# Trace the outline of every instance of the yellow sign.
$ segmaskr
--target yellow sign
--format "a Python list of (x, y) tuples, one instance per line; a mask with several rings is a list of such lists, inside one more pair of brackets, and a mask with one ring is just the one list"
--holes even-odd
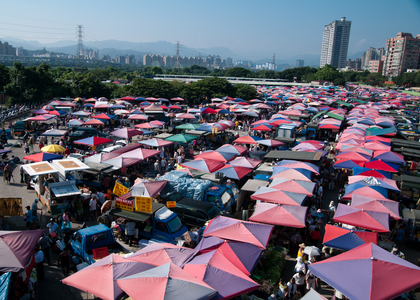
[(153, 201), (152, 197), (135, 197), (135, 210), (139, 212), (153, 213), (152, 205)]
[(131, 211), (135, 210), (133, 208), (133, 201), (131, 200), (125, 199), (121, 199), (117, 197), (116, 199), (115, 197), (115, 207), (124, 210)]
[(178, 170), (183, 168), (181, 165), (177, 164), (177, 168), (176, 169)]
[(172, 208), (176, 207), (176, 201), (168, 201), (167, 200), (166, 205), (168, 208)]
[(129, 192), (129, 189), (121, 184), (117, 182), (116, 182), (114, 186), (113, 193), (114, 194), (119, 197), (122, 195), (123, 195)]

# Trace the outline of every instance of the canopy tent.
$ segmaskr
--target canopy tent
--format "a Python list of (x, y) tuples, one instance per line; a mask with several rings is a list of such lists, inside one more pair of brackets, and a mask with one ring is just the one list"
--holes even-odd
[[(256, 143), (260, 144), (270, 147), (276, 147), (284, 145), (286, 143), (283, 143), (283, 142), (271, 139), (265, 139), (263, 140), (256, 141), (258, 142)], [(255, 128), (254, 129), (255, 131)]]
[(154, 265), (142, 262), (139, 262), (126, 259), (116, 254), (110, 254), (110, 255), (65, 278), (61, 281), (65, 284), (87, 292), (105, 300), (115, 300), (119, 299), (123, 296), (124, 292), (118, 285), (116, 280), (122, 278), (147, 270), (152, 269)]
[(258, 289), (259, 285), (252, 280), (226, 258), (220, 250), (216, 248), (216, 250), (211, 251), (197, 256), (184, 266), (184, 270), (205, 282), (214, 289), (218, 291), (216, 298), (230, 299), (253, 290)]
[(50, 153), (44, 153), (40, 152), (42, 153), (38, 153), (26, 156), (23, 157), (24, 160), (33, 161), (33, 162), (50, 161), (56, 159), (62, 159), (63, 157), (62, 155), (58, 155)]
[(122, 128), (120, 129), (110, 132), (111, 135), (126, 139), (130, 138), (134, 136), (141, 135), (143, 132), (139, 130), (131, 128)]
[(179, 164), (184, 167), (199, 170), (210, 173), (212, 173), (222, 168), (225, 164), (221, 162), (211, 160), (200, 159), (187, 162), (186, 162)]
[(280, 205), (268, 203), (258, 203), (252, 215), (249, 219), (251, 221), (268, 224), (289, 227), (302, 228), (306, 227), (305, 222), (307, 207), (298, 206)]
[(351, 206), (361, 209), (386, 213), (388, 213), (393, 219), (398, 220), (400, 219), (399, 212), (399, 202), (387, 199), (376, 199), (365, 196), (359, 195), (352, 195)]
[(134, 183), (130, 190), (132, 196), (137, 197), (152, 197), (152, 198), (156, 197), (165, 186), (167, 182), (166, 180), (154, 181), (141, 180), (140, 178), (137, 178)]
[(234, 145), (226, 144), (216, 149), (215, 151), (220, 152), (225, 152), (232, 153), (238, 155), (244, 155), (248, 150), (246, 147), (238, 145)]
[(59, 137), (64, 136), (67, 132), (67, 130), (63, 130), (51, 129), (52, 130), (48, 130), (42, 133), (41, 136), (52, 136)]
[(318, 175), (319, 173), (319, 167), (314, 164), (307, 162), (303, 162), (291, 160), (283, 160), (277, 163), (278, 166), (290, 168), (295, 169), (304, 169), (314, 173)]
[(379, 199), (387, 199), (388, 190), (379, 187), (369, 186), (364, 186), (356, 185), (351, 189), (346, 189), (343, 199), (351, 199), (352, 195), (356, 194), (359, 195), (364, 195), (372, 198)]
[(185, 134), (176, 134), (178, 135), (174, 135), (165, 139), (167, 141), (177, 142), (182, 143), (187, 143), (193, 140), (199, 138), (196, 136)]
[(363, 167), (364, 164), (366, 164), (362, 161), (354, 161), (350, 159), (344, 159), (342, 160), (338, 160), (334, 163), (333, 167), (336, 169), (352, 169), (356, 167)]
[(270, 188), (291, 192), (302, 194), (304, 194), (308, 196), (312, 196), (315, 187), (315, 183), (306, 181), (296, 180), (284, 178), (277, 178), (273, 180), (269, 186)]
[(118, 169), (130, 166), (134, 164), (138, 163), (142, 161), (142, 159), (134, 158), (127, 158), (119, 156), (120, 157), (118, 157), (103, 161), (102, 162), (113, 166), (114, 169)]
[(91, 146), (91, 147), (113, 142), (113, 140), (111, 139), (104, 138), (94, 136), (96, 137), (90, 137), (83, 139), (75, 141), (74, 142), (75, 144), (79, 144)]
[(384, 178), (377, 178), (373, 176), (355, 175), (357, 176), (349, 176), (348, 180), (349, 184), (348, 187), (353, 184), (356, 184), (366, 186), (374, 186), (383, 188), (391, 190), (398, 191), (399, 193), (400, 190), (397, 185), (395, 180)]
[(225, 175), (228, 178), (239, 180), (246, 176), (247, 175), (252, 172), (252, 169), (244, 167), (237, 166), (233, 166), (229, 164), (226, 164), (226, 165), (218, 170), (217, 169), (217, 173), (221, 173)]
[(243, 136), (236, 139), (231, 143), (236, 144), (257, 144), (257, 141), (263, 140), (262, 138), (255, 136), (245, 135), (247, 136)]
[(272, 225), (259, 224), (235, 219), (221, 216), (217, 216), (217, 217), (211, 220), (204, 231), (203, 234), (204, 237), (215, 236), (221, 238), (240, 242), (244, 242), (252, 244), (262, 249), (265, 249), (268, 243), (273, 227)]
[(380, 170), (388, 172), (394, 172), (392, 173), (398, 172), (399, 168), (399, 166), (395, 164), (378, 159), (379, 160), (373, 160), (369, 162), (365, 163), (365, 167), (368, 168), (376, 170)]
[(277, 174), (271, 176), (270, 179), (281, 178), (294, 179), (298, 180), (311, 182), (312, 181), (311, 178), (299, 171), (294, 169), (288, 169), (275, 173)]
[(121, 154), (121, 157), (126, 158), (130, 158), (135, 159), (144, 160), (151, 157), (155, 156), (161, 153), (161, 151), (150, 149), (138, 148), (133, 150), (125, 152)]
[(417, 266), (387, 251), (372, 243), (368, 243), (331, 258), (315, 263), (309, 265), (309, 270), (316, 276), (351, 299), (392, 299), (419, 286), (420, 284), (420, 267)]
[(151, 139), (143, 141), (139, 141), (140, 144), (142, 144), (154, 147), (165, 147), (174, 144), (174, 142), (170, 141), (168, 141), (156, 138), (152, 138), (154, 139)]
[(330, 247), (345, 250), (350, 250), (359, 246), (365, 243), (371, 243), (378, 244), (378, 233), (376, 232), (360, 231), (347, 229), (342, 227), (334, 226), (327, 224), (325, 227), (325, 232), (323, 242), (324, 245)]
[(210, 151), (207, 151), (195, 156), (196, 159), (207, 159), (215, 161), (217, 161), (225, 163), (235, 158), (237, 156), (236, 155), (232, 153), (223, 152), (219, 152), (212, 150), (208, 150)]
[(169, 262), (148, 270), (122, 278), (117, 279), (116, 281), (118, 285), (131, 299), (136, 300), (148, 299), (153, 300), (193, 300), (197, 299), (208, 300), (212, 299), (218, 292), (212, 288), (203, 281), (183, 270), (174, 264)]
[(28, 231), (0, 231), (0, 253), (1, 257), (0, 264), (0, 272), (18, 272), (26, 267), (30, 259), (33, 255), (33, 250), (37, 244), (40, 238), (44, 234), (44, 230), (30, 230)]
[(250, 275), (256, 266), (260, 258), (263, 251), (262, 249), (256, 246), (249, 243), (231, 241), (212, 236), (210, 237), (202, 238), (199, 243), (195, 248), (200, 254), (206, 253), (216, 249), (219, 249), (227, 259), (245, 274)]
[(159, 265), (169, 263), (173, 263), (177, 266), (181, 268), (199, 252), (195, 249), (193, 249), (182, 247), (168, 243), (154, 243), (148, 245), (142, 249), (129, 256), (128, 259), (132, 261), (145, 262), (154, 265)]
[(253, 169), (259, 165), (259, 164), (263, 161), (258, 159), (247, 157), (246, 157), (240, 156), (242, 157), (237, 157), (233, 160), (228, 163), (232, 166), (234, 166), (243, 167)]
[(389, 214), (381, 212), (368, 211), (339, 203), (336, 212), (333, 219), (334, 221), (351, 225), (371, 230), (381, 232), (389, 232)]
[(293, 192), (284, 191), (272, 188), (264, 187), (260, 187), (255, 193), (251, 195), (251, 199), (274, 203), (284, 205), (301, 206), (307, 197), (306, 195)]
[(357, 167), (353, 168), (353, 175), (372, 176), (373, 176), (377, 178), (386, 178), (391, 179), (392, 175), (388, 172), (380, 170), (373, 170), (369, 168), (363, 167)]
[(388, 151), (375, 151), (374, 154), (373, 158), (376, 160), (380, 160), (393, 163), (400, 164), (405, 164), (405, 160), (403, 155), (394, 152)]

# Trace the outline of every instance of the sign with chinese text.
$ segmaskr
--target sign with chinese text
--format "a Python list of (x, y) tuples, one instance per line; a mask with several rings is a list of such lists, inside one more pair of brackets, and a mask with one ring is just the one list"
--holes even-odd
[(166, 204), (167, 208), (172, 208), (176, 207), (176, 201), (167, 201)]
[(117, 197), (116, 199), (115, 197), (115, 207), (123, 210), (132, 211), (134, 210), (134, 205), (133, 200), (123, 199)]
[(125, 194), (129, 192), (129, 189), (121, 184), (117, 182), (116, 182), (114, 186), (113, 193), (114, 194), (117, 196), (120, 196)]
[(153, 201), (152, 197), (135, 197), (135, 207), (136, 211), (140, 212), (151, 213), (153, 212), (152, 205)]

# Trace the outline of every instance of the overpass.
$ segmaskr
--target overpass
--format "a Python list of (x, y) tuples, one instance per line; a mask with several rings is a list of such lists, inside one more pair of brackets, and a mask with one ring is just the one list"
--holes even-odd
[[(218, 77), (223, 78), (227, 80), (233, 84), (239, 84), (237, 83), (252, 85), (259, 85), (280, 86), (309, 86), (309, 83), (303, 83), (287, 82), (287, 80), (283, 79), (258, 78), (237, 77)], [(169, 81), (192, 82), (196, 82), (203, 79), (207, 78), (211, 78), (215, 76), (187, 75), (182, 75), (160, 74), (156, 74), (153, 79), (158, 80)]]

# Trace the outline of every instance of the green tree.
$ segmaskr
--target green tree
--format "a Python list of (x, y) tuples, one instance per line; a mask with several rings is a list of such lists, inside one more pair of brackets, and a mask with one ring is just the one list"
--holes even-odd
[(253, 86), (245, 84), (235, 84), (234, 87), (236, 91), (236, 96), (245, 100), (249, 100), (254, 99), (258, 97), (258, 94), (256, 88)]
[(3, 92), (6, 85), (10, 83), (10, 77), (9, 70), (6, 66), (2, 65), (0, 65), (0, 91)]
[(240, 67), (234, 67), (236, 68), (227, 69), (225, 73), (225, 76), (228, 77), (251, 77), (251, 71), (247, 69)]

